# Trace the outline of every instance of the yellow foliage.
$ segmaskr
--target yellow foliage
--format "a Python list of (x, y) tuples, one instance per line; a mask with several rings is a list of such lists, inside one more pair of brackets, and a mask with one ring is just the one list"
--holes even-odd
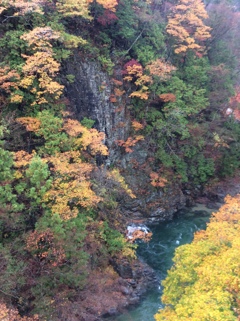
[(28, 75), (30, 76), (27, 76), (20, 80), (22, 81), (19, 82), (19, 86), (26, 89), (30, 87), (33, 83), (35, 77), (32, 75)]
[(40, 127), (41, 123), (39, 119), (32, 117), (20, 117), (22, 118), (17, 118), (16, 121), (20, 123), (26, 127), (27, 131), (30, 131), (37, 132)]
[(57, 61), (56, 62), (52, 56), (52, 51), (50, 50), (45, 52), (38, 51), (31, 56), (27, 56), (25, 55), (22, 57), (26, 58), (26, 63), (23, 67), (23, 72), (28, 76), (36, 74), (38, 75), (42, 75), (43, 73), (48, 74), (54, 77), (59, 70), (60, 65)]
[(29, 165), (29, 163), (35, 155), (35, 154), (34, 150), (32, 154), (30, 154), (22, 150), (18, 151), (13, 154), (14, 158), (14, 166), (17, 168), (21, 168), (25, 166)]
[(2, 68), (0, 68), (0, 88), (6, 92), (9, 93), (11, 92), (11, 88), (18, 89), (18, 87), (17, 83), (20, 78), (20, 76), (16, 70), (10, 70), (10, 67), (6, 66)]
[(76, 138), (74, 141), (75, 146), (79, 148), (83, 148), (84, 151), (88, 148), (89, 148), (92, 155), (100, 154), (103, 155), (108, 155), (108, 150), (106, 146), (102, 143), (104, 141), (105, 137), (104, 133), (100, 132), (99, 132), (95, 129), (88, 129), (80, 124), (77, 120), (67, 119), (64, 124), (63, 128), (68, 134), (69, 135)]
[(135, 131), (136, 131), (140, 130), (144, 128), (144, 125), (139, 122), (135, 120), (134, 119), (131, 123), (132, 126)]
[(87, 41), (82, 38), (83, 37), (67, 34), (63, 34), (61, 40), (65, 47), (69, 49), (76, 48), (80, 45), (84, 45), (87, 44)]
[(154, 316), (157, 321), (167, 320), (212, 321), (237, 321), (240, 317), (240, 260), (239, 256), (240, 244), (240, 195), (233, 197), (228, 196), (225, 200), (226, 203), (220, 209), (217, 213), (214, 213), (207, 227), (206, 231), (201, 231), (196, 233), (192, 244), (182, 246), (177, 249), (174, 260), (175, 264), (173, 268), (169, 271), (167, 279), (163, 283), (165, 288), (163, 298), (163, 302), (169, 305)]
[[(96, 165), (85, 162), (84, 159), (87, 153), (83, 156), (83, 151), (87, 149), (93, 155), (100, 153), (107, 155), (107, 147), (102, 142), (104, 137), (103, 133), (99, 133), (96, 129), (88, 129), (83, 126), (76, 120), (66, 119), (60, 131), (64, 130), (69, 136), (68, 138), (70, 147), (75, 146), (76, 150), (71, 149), (70, 151), (56, 153), (54, 156), (44, 156), (41, 161), (48, 163), (52, 174), (52, 182), (50, 187), (43, 196), (42, 201), (49, 208), (53, 214), (58, 214), (64, 220), (76, 217), (82, 207), (87, 208), (93, 208), (102, 198), (96, 195), (91, 187), (90, 174)], [(15, 173), (15, 178), (18, 179), (22, 178), (24, 173), (36, 152), (30, 154), (24, 151), (19, 151), (14, 154), (14, 165), (17, 170)], [(41, 126), (41, 122), (38, 118), (30, 117), (22, 117), (17, 119), (18, 122), (25, 126), (28, 131), (32, 131), (36, 133), (40, 132)], [(127, 189), (122, 180), (121, 186)]]
[(136, 198), (136, 197), (128, 186), (125, 181), (123, 177), (120, 173), (118, 169), (114, 169), (110, 171), (107, 174), (107, 175), (109, 178), (113, 178), (116, 182), (118, 182), (125, 192), (132, 198)]
[(20, 15), (24, 15), (28, 13), (33, 12), (41, 14), (43, 14), (42, 7), (42, 6), (44, 3), (44, 1), (42, 0), (34, 0), (30, 1), (20, 0), (4, 0), (6, 1), (1, 1), (1, 5), (3, 5), (4, 6), (0, 7), (0, 13), (6, 9), (10, 8), (10, 7), (14, 8), (17, 12), (13, 15), (17, 16)]
[(139, 64), (135, 64), (127, 66), (126, 70), (127, 72), (127, 76), (124, 77), (124, 80), (130, 81), (134, 78), (132, 77), (137, 77), (137, 78), (142, 76), (143, 74), (143, 67)]
[(140, 88), (136, 91), (132, 92), (129, 96), (130, 97), (137, 97), (141, 99), (147, 100), (149, 92), (148, 91), (148, 87), (145, 85), (148, 83), (152, 83), (152, 77), (143, 74), (143, 67), (139, 64), (132, 64), (134, 65), (127, 66), (126, 70), (127, 74), (123, 79), (127, 81), (131, 81), (134, 79), (135, 79), (134, 84)]
[(158, 76), (160, 79), (165, 80), (169, 79), (171, 75), (172, 72), (176, 70), (176, 67), (167, 62), (162, 59), (157, 59), (146, 66), (152, 76), (153, 75)]
[(149, 96), (149, 92), (148, 91), (144, 91), (140, 90), (139, 91), (135, 91), (130, 94), (129, 97), (137, 97), (144, 100), (148, 100)]
[[(21, 317), (16, 309), (12, 307), (7, 307), (5, 303), (4, 304), (2, 300), (0, 302), (0, 320), (3, 321), (40, 321), (44, 321), (46, 320), (42, 318), (40, 319), (37, 314), (31, 317), (25, 317), (27, 316)], [(20, 303), (20, 300), (19, 301)]]
[(52, 40), (56, 40), (60, 38), (60, 33), (55, 31), (50, 27), (46, 26), (47, 27), (37, 27), (27, 33), (23, 34), (20, 38), (24, 40), (29, 44), (30, 47), (31, 45), (34, 50), (42, 49), (41, 48), (45, 50), (47, 46), (48, 47), (51, 48), (52, 46), (50, 42)]
[(109, 10), (114, 12), (116, 11), (116, 7), (118, 4), (117, 0), (97, 0), (97, 4), (98, 3), (103, 6), (104, 9)]
[(102, 199), (92, 191), (89, 176), (93, 168), (91, 164), (82, 162), (81, 157), (81, 153), (78, 151), (69, 151), (71, 152), (60, 153), (54, 156), (51, 156), (46, 159), (52, 164), (52, 170), (55, 173), (53, 182), (51, 187), (44, 197), (44, 202), (46, 202), (51, 209), (52, 213), (56, 213), (64, 220), (76, 217), (79, 211), (80, 207), (88, 208), (93, 207)]
[(125, 81), (133, 81), (134, 79), (134, 84), (136, 85), (138, 89), (130, 94), (129, 97), (135, 97), (139, 98), (143, 100), (148, 100), (149, 96), (149, 89), (148, 85), (153, 83), (153, 79), (152, 76), (157, 76), (162, 80), (166, 80), (170, 78), (171, 77), (171, 73), (176, 70), (176, 67), (166, 62), (162, 59), (157, 59), (146, 66), (146, 70), (150, 73), (150, 75), (144, 74), (144, 70), (142, 66), (139, 64), (135, 64), (127, 66), (126, 70), (127, 74), (124, 78)]
[(130, 245), (129, 247), (127, 241), (124, 246), (122, 252), (121, 250), (121, 255), (122, 257), (126, 257), (131, 259), (135, 259), (137, 258), (135, 249), (132, 247), (132, 243), (130, 248)]
[[(36, 96), (36, 100), (31, 105), (40, 104), (45, 104), (51, 99), (55, 100), (59, 98), (62, 93), (64, 86), (53, 80), (56, 76), (59, 71), (60, 65), (53, 57), (53, 53), (52, 48), (51, 41), (56, 40), (60, 38), (60, 33), (55, 31), (50, 27), (37, 27), (31, 31), (22, 35), (21, 38), (26, 41), (34, 52), (31, 56), (25, 55), (21, 56), (26, 59), (25, 65), (22, 67), (23, 77), (19, 82), (19, 86), (25, 89), (29, 89)], [(34, 80), (38, 80), (38, 89), (33, 84)]]
[[(61, 179), (57, 179), (53, 182), (52, 187), (49, 191), (45, 194), (44, 201), (48, 203), (50, 207), (53, 214), (57, 214), (64, 220), (66, 220), (77, 216), (81, 207), (88, 208), (94, 207), (101, 199), (92, 190), (90, 181), (88, 181), (81, 176), (79, 176), (79, 179), (75, 179), (70, 181), (65, 181)], [(78, 174), (82, 175), (81, 173)]]
[(175, 53), (184, 53), (190, 49), (197, 51), (204, 51), (204, 46), (202, 42), (211, 37), (210, 32), (211, 28), (205, 25), (203, 20), (208, 18), (208, 16), (203, 3), (202, 0), (178, 0), (177, 4), (173, 8), (168, 18), (168, 23), (166, 29), (167, 33), (171, 35), (176, 39), (177, 43)]
[(57, 1), (56, 6), (57, 9), (59, 13), (60, 13), (64, 16), (80, 16), (85, 18), (86, 19), (91, 19), (90, 15), (89, 14), (89, 3), (92, 1), (86, 0), (60, 0), (62, 1)]
[[(139, 86), (143, 86), (147, 83), (151, 84), (153, 81), (151, 76), (145, 75), (140, 76), (135, 82), (135, 85)], [(147, 86), (146, 89), (148, 89)]]
[(13, 103), (21, 103), (23, 100), (23, 96), (16, 94), (12, 94), (10, 97), (10, 102)]

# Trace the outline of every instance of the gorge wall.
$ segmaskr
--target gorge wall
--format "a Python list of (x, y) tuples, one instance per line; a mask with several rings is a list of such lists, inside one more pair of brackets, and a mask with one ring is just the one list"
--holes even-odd
[(109, 149), (109, 156), (102, 160), (105, 166), (117, 165), (129, 186), (132, 190), (136, 197), (135, 200), (125, 196), (120, 202), (121, 211), (128, 221), (142, 220), (148, 223), (153, 223), (172, 218), (174, 213), (185, 206), (187, 202), (187, 198), (183, 193), (180, 186), (176, 182), (168, 184), (168, 187), (163, 189), (156, 189), (150, 185), (149, 174), (151, 170), (150, 165), (152, 152), (148, 148), (147, 143), (143, 141), (136, 144), (131, 153), (126, 153), (122, 148), (117, 145), (117, 140), (126, 140), (130, 132), (130, 112), (128, 111), (129, 99), (127, 91), (120, 97), (116, 97), (116, 101), (111, 101), (114, 90), (114, 81), (118, 81), (122, 82), (122, 75), (120, 70), (114, 77), (102, 71), (99, 65), (94, 61), (83, 61), (80, 56), (75, 55), (73, 60), (69, 61), (66, 65), (66, 73), (75, 75), (74, 82), (66, 84), (66, 94), (71, 104), (71, 109), (77, 119), (81, 120), (85, 117), (89, 118), (95, 121), (94, 127), (105, 133), (105, 143)]

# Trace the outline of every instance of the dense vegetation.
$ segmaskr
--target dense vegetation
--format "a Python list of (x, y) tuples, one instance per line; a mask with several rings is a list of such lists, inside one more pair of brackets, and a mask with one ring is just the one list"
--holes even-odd
[(218, 212), (214, 213), (207, 227), (206, 231), (197, 232), (192, 243), (177, 248), (174, 259), (174, 266), (168, 273), (167, 279), (163, 282), (164, 288), (163, 301), (167, 306), (155, 316), (156, 321), (167, 320), (197, 320), (201, 321), (214, 320), (218, 321), (223, 320), (235, 321), (239, 319), (240, 310), (239, 291), (240, 276), (239, 271), (239, 254), (240, 202), (239, 194), (235, 197), (226, 197), (226, 204), (222, 206)]
[[(177, 181), (188, 187), (206, 183), (210, 178), (232, 175), (239, 166), (240, 155), (239, 104), (238, 69), (240, 56), (238, 37), (239, 27), (239, 5), (228, 1), (214, 1), (207, 4), (208, 14), (201, 0), (160, 1), (110, 0), (16, 1), (6, 0), (1, 2), (0, 11), (0, 103), (1, 109), (0, 140), (0, 198), (2, 206), (0, 210), (0, 258), (1, 270), (0, 295), (5, 303), (13, 303), (22, 315), (37, 313), (41, 316), (56, 318), (54, 295), (61, 292), (64, 299), (69, 300), (86, 285), (87, 271), (106, 267), (110, 256), (134, 258), (134, 247), (126, 242), (121, 232), (120, 219), (116, 209), (118, 200), (124, 195), (135, 197), (116, 167), (108, 169), (96, 165), (99, 156), (107, 157), (108, 151), (104, 143), (104, 134), (97, 131), (92, 120), (85, 118), (80, 121), (74, 118), (64, 85), (74, 81), (74, 75), (64, 73), (65, 61), (79, 55), (84, 59), (97, 61), (101, 67), (113, 80), (115, 87), (110, 99), (112, 103), (117, 103), (117, 98), (125, 95), (133, 125), (128, 139), (116, 141), (116, 147), (129, 154), (136, 144), (144, 140), (152, 157), (149, 181), (154, 188), (163, 188), (171, 181)], [(114, 70), (121, 68), (121, 77), (115, 79)], [(9, 310), (14, 316), (18, 312)]]

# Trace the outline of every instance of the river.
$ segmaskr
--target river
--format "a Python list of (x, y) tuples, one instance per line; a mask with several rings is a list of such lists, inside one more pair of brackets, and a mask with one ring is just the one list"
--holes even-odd
[(140, 305), (117, 317), (111, 318), (111, 321), (154, 321), (154, 315), (162, 306), (161, 300), (162, 290), (161, 281), (166, 277), (167, 271), (171, 268), (173, 255), (176, 247), (188, 243), (192, 241), (194, 233), (198, 230), (206, 228), (206, 224), (209, 220), (210, 215), (212, 211), (201, 205), (199, 205), (190, 209), (178, 211), (173, 220), (161, 223), (155, 226), (151, 226), (150, 228), (153, 234), (151, 241), (148, 243), (139, 243), (137, 252), (139, 258), (147, 263), (155, 270), (159, 280), (159, 288), (152, 290), (145, 296)]

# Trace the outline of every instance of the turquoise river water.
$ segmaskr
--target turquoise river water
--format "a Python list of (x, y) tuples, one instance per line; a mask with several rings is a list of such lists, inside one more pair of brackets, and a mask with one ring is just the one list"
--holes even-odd
[(110, 319), (112, 321), (154, 321), (154, 315), (158, 310), (162, 308), (161, 298), (162, 292), (161, 280), (163, 280), (166, 276), (167, 270), (171, 269), (173, 256), (176, 247), (191, 242), (195, 231), (206, 228), (206, 224), (209, 220), (210, 215), (212, 211), (200, 205), (193, 208), (179, 211), (173, 220), (161, 223), (155, 226), (149, 226), (153, 234), (151, 241), (148, 244), (140, 243), (137, 251), (139, 258), (149, 264), (156, 272), (160, 281), (158, 288), (150, 291), (143, 299), (140, 305), (121, 315)]

